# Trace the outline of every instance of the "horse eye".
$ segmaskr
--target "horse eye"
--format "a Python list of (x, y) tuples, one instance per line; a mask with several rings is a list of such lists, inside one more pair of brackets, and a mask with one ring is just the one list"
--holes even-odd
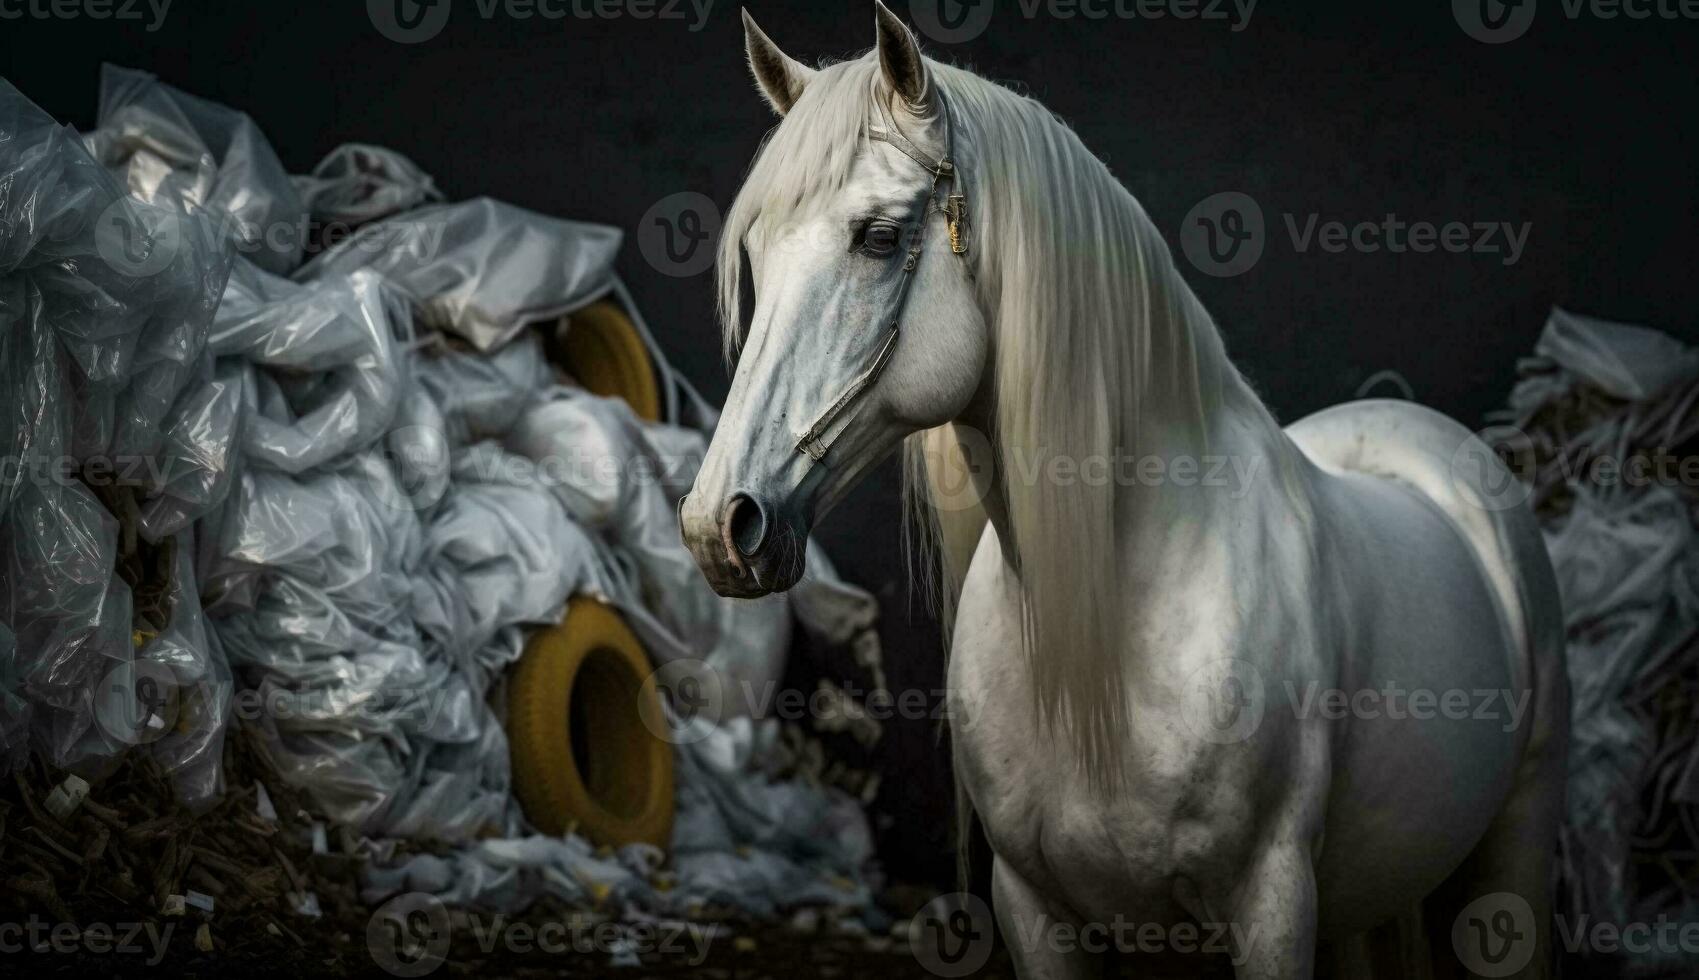
[(876, 221), (868, 224), (862, 233), (861, 250), (871, 255), (882, 256), (890, 255), (897, 247), (901, 234), (901, 228), (892, 222)]

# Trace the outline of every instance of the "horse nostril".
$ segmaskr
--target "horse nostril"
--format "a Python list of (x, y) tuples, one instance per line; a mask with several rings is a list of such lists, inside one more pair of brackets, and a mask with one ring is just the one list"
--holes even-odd
[(745, 494), (740, 493), (733, 496), (728, 506), (727, 521), (730, 538), (740, 554), (747, 557), (756, 554), (764, 543), (769, 528), (765, 512), (754, 499)]

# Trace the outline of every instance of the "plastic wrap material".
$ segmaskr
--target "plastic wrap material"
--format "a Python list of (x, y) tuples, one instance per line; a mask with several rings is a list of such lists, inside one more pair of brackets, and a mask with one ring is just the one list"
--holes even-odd
[[(230, 263), (210, 216), (175, 198), (133, 200), (77, 138), (0, 81), (0, 328), (0, 421), (7, 452), (0, 490), (0, 621), (8, 646), (0, 670), (0, 732), (8, 765), (22, 761), (18, 743), (27, 725), (33, 748), (59, 767), (98, 766), (127, 747), (98, 726), (95, 709), (98, 686), (112, 671), (135, 663), (136, 607), (131, 587), (118, 573), (121, 523), (91, 487), (123, 500), (163, 468), (164, 423), (183, 390), (204, 368), (205, 333)], [(190, 609), (182, 626), (184, 648), (210, 673), (215, 652), (198, 642)], [(195, 764), (185, 769), (187, 803), (203, 802), (213, 786)], [(176, 583), (145, 581), (147, 589), (192, 588), (181, 566), (164, 570)], [(221, 716), (204, 716), (206, 745), (221, 738)], [(195, 749), (181, 742), (174, 748), (192, 762)]]
[(1679, 863), (1652, 858), (1699, 846), (1692, 829), (1699, 821), (1699, 730), (1688, 707), (1699, 701), (1699, 547), (1699, 491), (1686, 476), (1692, 459), (1683, 455), (1699, 435), (1699, 352), (1655, 331), (1555, 310), (1500, 419), (1513, 425), (1501, 441), (1519, 469), (1531, 472), (1535, 502), (1562, 593), (1573, 704), (1566, 817), (1560, 846), (1565, 914), (1615, 922), (1690, 921), (1699, 910), (1699, 881), (1678, 874)]
[(316, 223), (327, 229), (338, 226), (349, 229), (443, 199), (433, 179), (408, 158), (392, 149), (360, 143), (350, 143), (339, 146), (324, 157), (308, 175), (293, 178), (297, 190)]
[(397, 353), (398, 334), (404, 339), (408, 315), (398, 299), (375, 274), (358, 270), (349, 276), (303, 285), (268, 276), (249, 265), (231, 279), (211, 337), (212, 352), (273, 370), (252, 372), (245, 393), (250, 417), (243, 442), (244, 455), (257, 464), (295, 473), (316, 468), (368, 445), (388, 432), (406, 384), (403, 361)]
[(223, 218), (221, 224), (243, 256), (268, 271), (285, 274), (300, 263), (307, 231), (307, 211), (277, 156), (251, 119), (242, 113), (174, 89), (147, 73), (105, 64), (102, 70), (97, 130), (88, 140), (101, 162), (121, 170), (135, 196), (151, 201), (163, 191), (209, 209)]
[(423, 326), (458, 335), (484, 353), (505, 345), (529, 322), (552, 319), (583, 306), (610, 290), (614, 281), (612, 264), (623, 236), (616, 228), (548, 217), (484, 197), (465, 202), (428, 207), (366, 226), (301, 268), (296, 279), (311, 280), (345, 276), (357, 269), (372, 269), (399, 285), (414, 302)]

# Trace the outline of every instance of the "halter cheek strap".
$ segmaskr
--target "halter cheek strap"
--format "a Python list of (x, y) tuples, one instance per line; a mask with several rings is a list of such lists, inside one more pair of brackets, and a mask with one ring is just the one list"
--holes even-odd
[[(845, 413), (874, 384), (888, 365), (900, 338), (900, 323), (924, 243), (924, 231), (915, 235), (905, 258), (888, 331), (869, 365), (796, 441), (796, 449), (816, 462), (823, 460), (842, 427), (837, 422), (849, 420)], [(892, 124), (887, 128), (874, 127), (868, 130), (869, 138), (887, 143), (915, 162), (932, 175), (932, 183), (921, 218), (921, 225), (934, 211), (945, 216), (952, 254), (966, 255), (968, 247), (965, 195), (952, 192), (939, 204), (939, 186), (948, 180), (953, 190), (960, 191), (961, 185), (956, 167), (950, 157), (952, 145), (950, 112), (937, 92), (945, 126), (944, 157), (930, 160)]]

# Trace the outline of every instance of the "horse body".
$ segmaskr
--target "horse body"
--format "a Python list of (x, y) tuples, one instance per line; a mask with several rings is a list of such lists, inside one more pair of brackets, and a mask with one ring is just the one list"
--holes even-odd
[[(963, 586), (950, 662), (957, 767), (996, 853), (999, 908), (1027, 906), (1025, 936), (1034, 922), (1225, 923), (1236, 920), (1235, 893), (1275, 841), (1314, 864), (1317, 933), (1340, 938), (1376, 926), (1437, 889), (1483, 839), (1511, 796), (1531, 741), (1561, 725), (1564, 681), (1555, 589), (1531, 517), (1522, 509), (1492, 510), (1489, 488), (1463, 486), (1473, 502), (1447, 497), (1455, 516), (1417, 487), (1442, 475), (1475, 437), (1447, 418), (1408, 404), (1358, 403), (1315, 416), (1265, 438), (1230, 451), (1294, 469), (1295, 486), (1259, 479), (1244, 496), (1179, 493), (1153, 532), (1130, 531), (1118, 550), (1128, 557), (1125, 651), (1141, 667), (1128, 676), (1127, 697), (1134, 702), (1123, 791), (1107, 801), (1076, 768), (1065, 764), (1032, 714), (1022, 659), (1018, 572), (999, 539), (996, 493), (987, 498), (991, 516)], [(1220, 742), (1196, 736), (1221, 719), (1220, 663), (1262, 681), (1260, 722), (1241, 739), (1229, 730)], [(1466, 692), (1468, 704), (1454, 721), (1411, 717), (1409, 692)], [(1405, 692), (1356, 709), (1342, 724), (1319, 707), (1325, 692)], [(1490, 582), (1489, 563), (1511, 572), (1523, 586), (1501, 595)], [(1529, 876), (1502, 885), (1540, 895), (1542, 866), (1530, 863)], [(1004, 932), (1017, 943), (1024, 930), (1011, 920)], [(1135, 529), (1146, 515), (1130, 515), (1120, 526)]]
[[(994, 909), (1023, 977), (1091, 974), (1091, 955), (1046, 933), (1049, 926), (1225, 926), (1241, 980), (1311, 976), (1322, 939), (1333, 972), (1367, 975), (1363, 931), (1394, 921), (1428, 934), (1432, 966), (1543, 976), (1549, 940), (1549, 870), (1562, 794), (1568, 701), (1557, 590), (1538, 529), (1504, 466), (1461, 425), (1408, 403), (1358, 402), (1319, 413), (1282, 430), (1226, 357), (1218, 334), (1137, 202), (1043, 107), (970, 74), (925, 60), (901, 21), (880, 5), (875, 53), (816, 71), (787, 58), (746, 18), (746, 48), (760, 88), (785, 120), (770, 137), (724, 223), (720, 291), (729, 349), (742, 354), (720, 424), (680, 514), (683, 538), (717, 592), (749, 598), (788, 588), (801, 573), (801, 543), (814, 523), (871, 467), (903, 442), (922, 513), (943, 546), (944, 588), (960, 583), (949, 672), (956, 772), (994, 847)], [(747, 250), (757, 301), (746, 330), (739, 312), (741, 246)], [(944, 491), (951, 460), (966, 460), (971, 475), (968, 505)], [(1458, 936), (1498, 942), (1466, 956)]]

